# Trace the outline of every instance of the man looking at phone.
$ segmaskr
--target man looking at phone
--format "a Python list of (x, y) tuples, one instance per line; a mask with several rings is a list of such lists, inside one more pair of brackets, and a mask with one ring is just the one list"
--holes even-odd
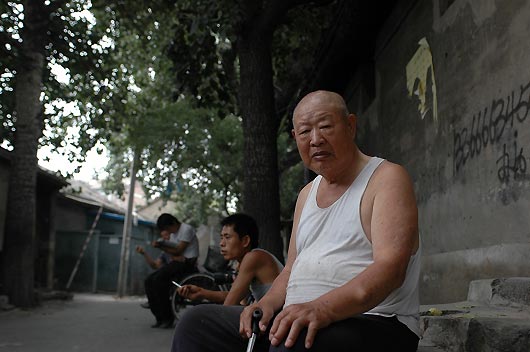
[(169, 298), (169, 292), (172, 280), (180, 280), (186, 275), (197, 270), (196, 267), (199, 250), (198, 240), (196, 236), (195, 229), (190, 225), (180, 222), (172, 215), (165, 213), (160, 215), (156, 223), (161, 235), (160, 239), (152, 243), (153, 247), (161, 249), (163, 252), (155, 261), (146, 253), (142, 247), (137, 247), (137, 252), (143, 255), (149, 265), (156, 270), (147, 277), (145, 281), (145, 291), (148, 299), (149, 307), (156, 319), (156, 323), (151, 327), (156, 328), (172, 328), (174, 319)]

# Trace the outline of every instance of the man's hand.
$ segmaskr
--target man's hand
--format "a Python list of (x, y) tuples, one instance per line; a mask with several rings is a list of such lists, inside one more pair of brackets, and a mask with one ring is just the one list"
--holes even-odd
[(143, 247), (138, 245), (137, 247), (136, 245), (136, 252), (142, 255), (146, 252), (145, 251)]
[(202, 292), (202, 288), (194, 285), (185, 285), (177, 289), (178, 294), (183, 297), (187, 299), (194, 300), (199, 300), (203, 298), (201, 292)]
[(240, 316), (240, 325), (239, 332), (242, 337), (249, 339), (252, 335), (252, 315), (254, 311), (258, 308), (262, 310), (262, 317), (259, 323), (259, 327), (261, 332), (266, 331), (267, 327), (274, 315), (274, 311), (272, 307), (268, 305), (264, 302), (257, 302), (250, 305), (246, 306)]
[(172, 261), (176, 261), (179, 262), (184, 263), (186, 259), (184, 256), (180, 255), (181, 256), (176, 255), (172, 255), (174, 256), (171, 256)]
[(284, 345), (288, 348), (293, 347), (301, 331), (307, 327), (307, 333), (305, 341), (305, 346), (308, 350), (313, 343), (318, 330), (331, 324), (333, 321), (326, 306), (318, 301), (312, 301), (307, 303), (290, 305), (281, 311), (276, 317), (271, 328), (269, 336), (272, 345), (277, 346), (285, 339)]

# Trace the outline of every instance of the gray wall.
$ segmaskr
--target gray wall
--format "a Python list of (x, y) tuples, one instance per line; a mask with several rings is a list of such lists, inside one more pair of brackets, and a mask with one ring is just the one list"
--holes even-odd
[[(378, 40), (373, 76), (376, 88), (375, 97), (368, 98), (363, 82), (352, 79), (346, 94), (351, 110), (359, 112), (358, 142), (362, 150), (404, 165), (409, 171), (414, 182), (420, 213), (420, 227), (424, 251), (421, 295), (423, 304), (466, 300), (468, 282), (472, 279), (509, 276), (530, 276), (530, 135), (530, 0), (454, 0), (424, 0), (420, 1), (401, 1), (387, 22)], [(422, 117), (418, 95), (409, 96), (408, 84), (417, 90), (424, 71), (425, 103), (426, 110)], [(423, 37), (428, 45), (421, 49), (418, 43)]]

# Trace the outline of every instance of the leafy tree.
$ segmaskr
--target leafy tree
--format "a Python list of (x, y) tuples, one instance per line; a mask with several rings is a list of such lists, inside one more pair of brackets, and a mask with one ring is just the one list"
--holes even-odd
[[(278, 141), (277, 137), (286, 130), (290, 132), (290, 115), (296, 99), (314, 63), (313, 55), (335, 11), (341, 7), (341, 2), (336, 2), (334, 6), (328, 6), (332, 1), (239, 1), (235, 4), (224, 1), (183, 1), (179, 2), (178, 22), (170, 55), (175, 63), (176, 85), (193, 96), (208, 97), (197, 102), (202, 106), (213, 106), (232, 111), (243, 116), (244, 148), (244, 166), (243, 209), (257, 218), (262, 230), (261, 244), (278, 256), (282, 256), (280, 233), (280, 206), (278, 176), (281, 170), (282, 178), (296, 177), (300, 180), (301, 169), (289, 171), (289, 167), (299, 163), (299, 157), (295, 147), (285, 139)], [(285, 219), (291, 217), (294, 192), (300, 188), (287, 181), (282, 188), (283, 199), (291, 198), (290, 202), (282, 201)], [(236, 106), (232, 100), (223, 100), (224, 105), (216, 102), (223, 94), (238, 97)], [(277, 142), (282, 147), (282, 157), (278, 160)]]
[(3, 254), (3, 276), (4, 286), (14, 305), (25, 307), (35, 305), (34, 291), (35, 203), (38, 141), (46, 119), (44, 105), (59, 96), (67, 100), (76, 92), (69, 92), (56, 79), (52, 71), (53, 64), (59, 63), (68, 70), (74, 87), (79, 86), (97, 70), (105, 50), (99, 43), (102, 38), (90, 28), (90, 24), (82, 14), (86, 2), (79, 0), (34, 0), (32, 1), (12, 1), (2, 2), (0, 6), (0, 17), (2, 21), (0, 28), (0, 107), (1, 139), (10, 143), (13, 148), (13, 155), (11, 163), (4, 249)]
[[(97, 136), (105, 138), (112, 158), (108, 168), (110, 177), (103, 183), (108, 191), (124, 192), (122, 181), (130, 171), (128, 165), (135, 152), (140, 160), (138, 176), (150, 195), (159, 194), (163, 196), (176, 198), (185, 214), (181, 214), (197, 223), (205, 220), (210, 212), (229, 212), (228, 207), (236, 204), (240, 194), (240, 182), (242, 149), (240, 119), (233, 115), (210, 106), (208, 110), (190, 102), (198, 97), (190, 97), (182, 93), (173, 83), (171, 72), (173, 64), (165, 53), (172, 40), (171, 29), (174, 25), (173, 15), (176, 8), (164, 1), (155, 1), (147, 3), (113, 2), (109, 3), (94, 1), (93, 12), (99, 22), (113, 23), (108, 33), (112, 41), (112, 57), (104, 62), (103, 69), (107, 72), (120, 72), (110, 78), (105, 88), (107, 96), (115, 97), (103, 108), (106, 121), (113, 121), (115, 128), (110, 128), (113, 133), (105, 136), (105, 124), (98, 128)], [(94, 129), (94, 124), (90, 122), (83, 129)]]
[[(244, 149), (244, 164), (243, 209), (257, 219), (261, 229), (260, 244), (282, 258), (282, 244), (280, 236), (280, 202), (279, 195), (277, 138), (280, 131), (288, 126), (286, 118), (298, 93), (298, 89), (312, 63), (311, 57), (323, 29), (329, 22), (331, 11), (317, 7), (331, 1), (257, 1), (253, 0), (223, 1), (200, 0), (177, 2), (176, 22), (170, 55), (175, 65), (175, 82), (180, 91), (198, 98), (197, 104), (231, 111), (243, 117)], [(225, 96), (237, 98), (236, 103)]]
[[(11, 141), (15, 155), (13, 175), (36, 175), (36, 143), (44, 121), (52, 132), (43, 136), (41, 142), (61, 146), (72, 127), (79, 132), (79, 138), (73, 141), (80, 151), (72, 159), (79, 159), (99, 140), (106, 143), (114, 154), (113, 166), (123, 165), (136, 152), (142, 161), (141, 175), (152, 192), (164, 193), (165, 188), (182, 189), (181, 196), (200, 193), (208, 196), (199, 207), (226, 208), (238, 199), (241, 187), (239, 177), (244, 174), (243, 209), (257, 218), (262, 230), (261, 244), (281, 258), (279, 181), (279, 171), (288, 169), (283, 162), (290, 165), (296, 150), (285, 139), (279, 143), (290, 151), (278, 169), (277, 136), (289, 126), (288, 115), (299, 86), (311, 62), (310, 58), (322, 28), (329, 22), (330, 12), (314, 6), (331, 1), (264, 1), (242, 0), (235, 3), (227, 0), (92, 1), (93, 22), (84, 11), (91, 4), (80, 0), (41, 0), (31, 2), (11, 1), (1, 5), (0, 49), (5, 53), (0, 60), (0, 104), (3, 139)], [(12, 221), (7, 247), (14, 251), (21, 247), (24, 253), (32, 253), (32, 241), (22, 231), (34, 227), (34, 178), (26, 180), (26, 184), (10, 186), (10, 190), (23, 195), (26, 212), (18, 212), (13, 219), (29, 217), (30, 221)], [(18, 271), (10, 271), (13, 266), (4, 266), (9, 288), (10, 292), (28, 291), (33, 279), (16, 284)], [(16, 86), (26, 70), (32, 78), (31, 94), (18, 94), (25, 90)], [(55, 63), (65, 67), (69, 83), (60, 83), (51, 72)], [(242, 116), (243, 148), (238, 147), (236, 124), (240, 120), (235, 116)], [(69, 113), (57, 98), (75, 103), (75, 113)], [(27, 142), (22, 143), (25, 126), (30, 126)], [(27, 169), (16, 171), (16, 160)], [(181, 187), (193, 177), (192, 187)], [(219, 202), (219, 195), (233, 200)], [(33, 109), (25, 118), (24, 107)], [(228, 141), (234, 144), (233, 151), (226, 147)], [(184, 134), (172, 133), (171, 127)]]
[(184, 99), (162, 109), (149, 111), (142, 119), (140, 124), (129, 135), (121, 134), (121, 144), (114, 138), (111, 148), (112, 159), (108, 169), (111, 176), (104, 181), (105, 188), (110, 191), (120, 190), (131, 157), (130, 148), (138, 148), (140, 163), (138, 177), (150, 195), (158, 195), (175, 200), (180, 204), (179, 215), (195, 224), (205, 223), (209, 214), (230, 213), (236, 205), (240, 192), (240, 181), (242, 149), (241, 126), (240, 119), (231, 115), (220, 121), (214, 113), (203, 109), (191, 108)]

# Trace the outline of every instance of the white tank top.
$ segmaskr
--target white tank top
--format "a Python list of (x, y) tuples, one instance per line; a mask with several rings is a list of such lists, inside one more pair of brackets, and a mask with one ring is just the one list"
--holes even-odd
[[(286, 298), (284, 306), (311, 301), (332, 290), (343, 285), (355, 277), (373, 262), (372, 246), (362, 227), (360, 217), (360, 202), (373, 173), (383, 160), (373, 157), (367, 164), (343, 195), (327, 208), (321, 208), (317, 205), (316, 196), (322, 176), (317, 176), (313, 183), (301, 214), (296, 236), (297, 257), (293, 265), (288, 284)], [(418, 285), (420, 266), (420, 248), (409, 260), (406, 278), (402, 286), (394, 291), (379, 305), (366, 313), (387, 316), (395, 316), (419, 337), (419, 302)]]

